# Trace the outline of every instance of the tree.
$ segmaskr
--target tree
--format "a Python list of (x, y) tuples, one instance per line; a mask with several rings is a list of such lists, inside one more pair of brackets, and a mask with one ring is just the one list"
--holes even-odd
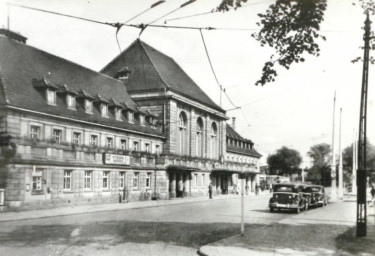
[(302, 158), (299, 152), (293, 149), (283, 146), (282, 148), (277, 150), (275, 154), (271, 155), (267, 158), (267, 162), (269, 166), (271, 174), (287, 175), (290, 175), (299, 171), (299, 167), (302, 161)]
[[(276, 66), (278, 65), (288, 70), (293, 63), (305, 62), (305, 60), (302, 56), (309, 54), (315, 56), (319, 56), (320, 50), (319, 46), (317, 42), (320, 39), (325, 40), (325, 37), (319, 33), (320, 25), (324, 19), (324, 15), (327, 5), (327, 0), (276, 0), (276, 3), (271, 4), (264, 14), (258, 14), (261, 20), (257, 24), (260, 28), (259, 32), (252, 34), (252, 37), (259, 41), (261, 46), (267, 46), (274, 48), (275, 52), (271, 55), (269, 60), (264, 64), (261, 77), (255, 84), (264, 86), (267, 83), (275, 81), (277, 75)], [(217, 11), (227, 11), (239, 8), (248, 0), (222, 0), (221, 4), (218, 6)]]
[[(345, 182), (350, 183), (351, 181), (352, 172), (353, 164), (353, 145), (350, 145), (343, 150), (343, 166), (344, 178)], [(367, 164), (366, 162), (367, 170), (369, 171), (368, 175), (370, 175), (375, 172), (375, 146), (373, 145), (367, 140), (366, 151), (366, 156)]]
[(317, 144), (312, 146), (308, 152), (308, 156), (313, 160), (313, 166), (310, 168), (308, 170), (307, 180), (312, 182), (316, 184), (319, 184), (327, 186), (331, 183), (331, 170), (330, 166), (331, 162), (331, 149), (330, 145), (325, 143), (320, 143), (322, 144)]

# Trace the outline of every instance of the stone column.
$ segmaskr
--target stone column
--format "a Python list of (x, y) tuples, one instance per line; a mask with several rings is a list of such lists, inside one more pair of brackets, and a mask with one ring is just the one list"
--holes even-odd
[(170, 181), (171, 187), (170, 196), (173, 197), (171, 198), (176, 197), (176, 175), (174, 171), (172, 175), (170, 175), (170, 177), (172, 176), (172, 181)]

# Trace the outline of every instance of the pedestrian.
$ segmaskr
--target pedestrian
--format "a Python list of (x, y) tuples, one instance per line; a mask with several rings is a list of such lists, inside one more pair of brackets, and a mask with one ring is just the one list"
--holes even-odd
[(212, 199), (212, 183), (210, 183), (208, 188), (209, 192), (209, 199)]
[(183, 189), (184, 189), (183, 185), (183, 181), (180, 181), (179, 184), (178, 188), (179, 196), (179, 197), (183, 198)]
[(269, 186), (270, 192), (272, 195), (272, 188), (273, 190), (272, 185), (272, 184), (271, 182)]
[(258, 195), (259, 193), (259, 186), (257, 183), (255, 186), (255, 194)]
[(371, 191), (370, 191), (372, 199), (372, 204), (374, 207), (375, 197), (375, 189), (373, 184), (371, 187)]

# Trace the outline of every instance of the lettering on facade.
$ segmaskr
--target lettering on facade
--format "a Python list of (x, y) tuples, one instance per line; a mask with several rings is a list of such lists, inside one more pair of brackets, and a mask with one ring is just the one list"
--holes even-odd
[(104, 164), (108, 164), (125, 165), (130, 165), (130, 156), (124, 155), (120, 155), (104, 153), (104, 158), (103, 156), (104, 162)]

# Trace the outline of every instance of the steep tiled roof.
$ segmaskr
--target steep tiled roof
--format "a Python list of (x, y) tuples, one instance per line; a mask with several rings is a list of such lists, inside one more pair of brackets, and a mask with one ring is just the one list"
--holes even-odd
[(136, 92), (150, 90), (157, 90), (159, 91), (167, 87), (168, 89), (186, 97), (197, 101), (203, 104), (219, 111), (224, 112), (221, 108), (210, 99), (208, 95), (204, 93), (201, 89), (182, 69), (174, 60), (147, 44), (139, 40), (136, 40), (125, 50), (118, 56), (103, 68), (101, 72), (115, 78), (117, 74), (126, 67), (130, 73), (129, 77), (126, 81), (126, 85), (129, 92)]
[(130, 108), (136, 108), (136, 105), (126, 91), (124, 85), (117, 80), (43, 51), (19, 42), (0, 36), (0, 95), (0, 103), (4, 103), (4, 96), (8, 100), (7, 104), (12, 106), (59, 116), (85, 121), (157, 135), (162, 135), (160, 132), (147, 126), (143, 126), (117, 121), (113, 118), (107, 118), (101, 117), (99, 110), (94, 109), (94, 114), (86, 114), (82, 106), (77, 103), (77, 111), (68, 109), (63, 98), (57, 96), (57, 106), (51, 106), (46, 103), (44, 88), (35, 88), (32, 81), (47, 81), (52, 84), (57, 85), (66, 84), (69, 89), (79, 93), (77, 97), (85, 95), (91, 97), (98, 94), (108, 101), (112, 98)]
[(249, 155), (259, 157), (261, 157), (261, 153), (260, 155), (253, 147), (254, 143), (251, 140), (243, 138), (240, 134), (239, 134), (228, 124), (226, 124), (226, 136), (231, 139), (237, 140), (243, 142), (250, 143), (251, 145), (251, 149), (245, 148), (229, 145), (227, 143), (227, 151), (231, 151), (231, 152)]

